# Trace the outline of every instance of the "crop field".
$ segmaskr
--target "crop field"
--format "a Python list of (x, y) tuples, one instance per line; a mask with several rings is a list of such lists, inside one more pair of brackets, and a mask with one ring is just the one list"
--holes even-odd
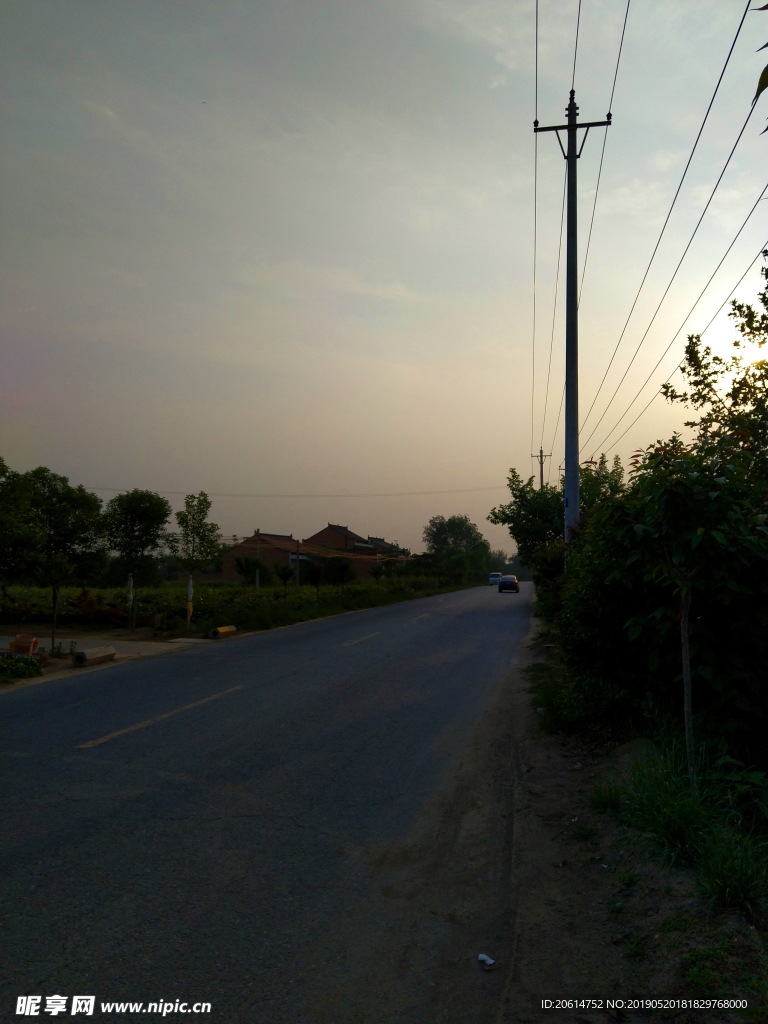
[[(436, 577), (409, 576), (396, 579), (352, 582), (342, 586), (322, 585), (318, 588), (303, 585), (297, 589), (293, 584), (255, 588), (239, 584), (212, 582), (195, 584), (192, 617), (189, 632), (186, 623), (187, 587), (186, 581), (175, 581), (138, 589), (133, 597), (137, 602), (137, 625), (151, 627), (161, 636), (200, 635), (217, 626), (234, 625), (241, 630), (267, 629), (352, 610), (370, 608), (459, 589), (458, 585), (446, 585)], [(115, 628), (129, 625), (125, 588), (99, 588), (65, 587), (61, 589), (58, 620), (60, 624)], [(52, 597), (50, 589), (33, 586), (14, 585), (3, 588), (0, 621), (6, 625), (50, 623), (52, 617)]]

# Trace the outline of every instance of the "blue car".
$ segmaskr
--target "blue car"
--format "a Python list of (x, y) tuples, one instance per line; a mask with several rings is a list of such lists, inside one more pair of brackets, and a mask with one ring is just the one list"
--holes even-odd
[(500, 578), (498, 585), (499, 592), (519, 592), (519, 583), (516, 576), (512, 575), (505, 575)]

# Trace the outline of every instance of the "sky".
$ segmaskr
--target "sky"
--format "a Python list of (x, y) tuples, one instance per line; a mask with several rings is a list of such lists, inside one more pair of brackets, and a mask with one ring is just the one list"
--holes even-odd
[[(533, 329), (535, 10), (532, 0), (250, 0), (3, 0), (2, 18), (0, 453), (15, 470), (45, 465), (107, 498), (133, 486), (161, 491), (179, 508), (184, 494), (206, 490), (223, 533), (281, 532), (305, 538), (332, 521), (421, 550), (421, 530), (432, 515), (468, 514), (496, 548), (515, 549), (505, 529), (484, 521), (491, 507), (505, 500), (508, 468), (534, 473), (532, 453), (544, 448), (548, 479), (555, 481), (563, 453), (564, 261), (555, 302), (564, 163), (553, 133), (538, 136), (536, 333)], [(580, 258), (584, 280), (580, 308), (580, 409), (586, 416), (620, 335), (745, 7), (739, 0), (631, 0), (588, 257), (584, 258), (604, 129), (590, 131), (578, 166)], [(766, 206), (759, 205), (690, 318), (692, 306), (768, 180), (767, 92), (760, 100), (685, 259), (612, 404), (589, 439), (654, 313), (747, 114), (765, 55), (754, 52), (768, 39), (768, 13), (749, 13), (661, 244), (595, 407), (581, 434), (585, 459), (602, 450), (622, 456), (682, 428), (685, 411), (658, 398), (615, 447), (611, 447), (679, 362), (687, 334), (704, 328), (768, 238)], [(581, 119), (606, 118), (626, 0), (582, 0), (575, 77)], [(573, 71), (578, 0), (539, 0), (538, 116), (542, 124), (562, 123)], [(735, 335), (724, 308), (704, 338), (723, 354)], [(760, 284), (758, 260), (734, 295), (752, 302)], [(617, 430), (610, 432), (650, 373), (652, 378)]]

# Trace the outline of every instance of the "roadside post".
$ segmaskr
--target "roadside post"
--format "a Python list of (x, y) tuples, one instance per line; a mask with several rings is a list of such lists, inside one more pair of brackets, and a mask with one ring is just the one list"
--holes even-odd
[(187, 630), (189, 630), (193, 608), (193, 578), (191, 572), (188, 577), (187, 600)]
[(130, 631), (133, 632), (133, 611), (132, 609), (134, 596), (133, 591), (133, 579), (132, 574), (129, 574), (127, 583), (126, 602), (128, 613)]

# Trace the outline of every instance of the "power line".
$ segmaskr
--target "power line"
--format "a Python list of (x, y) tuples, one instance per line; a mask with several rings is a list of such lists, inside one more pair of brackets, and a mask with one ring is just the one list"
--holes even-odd
[(550, 380), (556, 317), (557, 302), (558, 296), (563, 234), (567, 180), (567, 165), (564, 172), (563, 191), (561, 210), (561, 217), (555, 286), (554, 293), (553, 309), (547, 378), (540, 447), (543, 447), (543, 441), (546, 421)]
[[(579, 291), (579, 303), (580, 303), (589, 252), (599, 190), (608, 133), (606, 128), (604, 133), (598, 171), (593, 206), (588, 234), (581, 280)], [(612, 86), (608, 107), (608, 112), (612, 111), (613, 102), (628, 17), (630, 0), (627, 2)]]
[[(279, 499), (371, 498), (418, 496), (484, 492), (498, 490), (506, 490), (505, 486), (494, 485), (489, 487), (482, 487), (409, 492), (347, 493), (283, 494), (230, 493), (221, 493), (207, 492), (209, 497), (224, 498)], [(122, 488), (93, 486), (87, 485), (89, 490), (98, 491), (121, 492)], [(162, 494), (176, 496), (186, 496), (187, 491), (160, 490)]]
[(645, 340), (687, 254), (728, 166), (755, 108), (752, 106), (715, 184), (690, 238), (670, 279), (647, 327), (619, 382), (603, 412), (582, 448), (586, 446), (605, 416), (617, 394)]
[[(558, 428), (562, 412), (563, 405), (565, 394), (565, 383), (563, 389), (561, 396), (561, 400), (558, 412), (558, 415), (556, 423), (555, 430), (553, 434), (553, 440), (551, 446), (554, 451), (554, 446)], [(548, 474), (548, 482), (549, 480), (549, 472)]]
[(571, 90), (575, 89), (575, 81), (576, 65), (578, 45), (580, 20), (582, 0), (579, 0), (578, 6), (575, 38), (573, 66)]
[[(537, 216), (538, 204), (537, 200), (538, 186), (538, 135), (534, 133), (534, 227), (533, 238), (532, 329), (531, 366), (531, 449), (534, 445), (535, 419), (535, 359), (537, 283)], [(534, 124), (538, 126), (538, 66), (539, 44), (539, 0), (536, 0), (535, 11), (535, 72), (534, 101), (535, 113)]]
[[(700, 333), (699, 337), (703, 336), (712, 324), (754, 265), (757, 260), (765, 251), (768, 246), (768, 241), (767, 239), (750, 262), (748, 266), (710, 320)], [(674, 336), (672, 340), (662, 354), (656, 365), (642, 386), (633, 400), (627, 408), (621, 418), (607, 435), (602, 444), (595, 447), (597, 451), (619, 425), (621, 421), (642, 392), (653, 374), (658, 367), (671, 346), (695, 308), (704, 292), (702, 291), (698, 299)], [(619, 437), (606, 451), (606, 453), (612, 450), (641, 417), (650, 406), (661, 393), (661, 388), (653, 396), (647, 404), (638, 415)], [(724, 260), (734, 242), (732, 242), (706, 286), (705, 290)], [(664, 383), (668, 383), (671, 378), (679, 367), (675, 368)], [(768, 189), (767, 185), (765, 191)]]
[(751, 0), (748, 0), (727, 56), (703, 119), (665, 219), (626, 320), (608, 365), (582, 425), (585, 426), (598, 398), (619, 348), (658, 250), (699, 142), (713, 105), (750, 6)]

